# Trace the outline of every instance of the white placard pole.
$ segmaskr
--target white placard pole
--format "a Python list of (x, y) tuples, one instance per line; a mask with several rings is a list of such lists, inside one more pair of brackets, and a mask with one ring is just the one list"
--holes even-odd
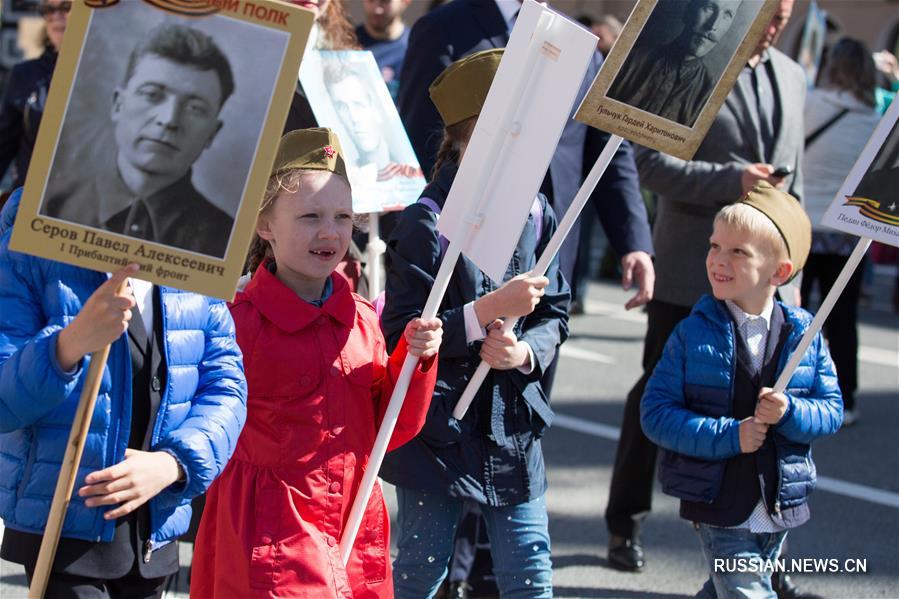
[(788, 383), (816, 335), (820, 330), (823, 324), (866, 252), (871, 243), (872, 239), (863, 237), (859, 241), (818, 310), (811, 324), (803, 336), (777, 380), (773, 388), (775, 393), (784, 393)]
[[(493, 187), (493, 175), (506, 155), (505, 145), (515, 139), (521, 126), (519, 119), (520, 108), (525, 97), (524, 92), (535, 77), (537, 69), (533, 68), (537, 59), (544, 32), (548, 30), (556, 16), (546, 11), (540, 17), (528, 49), (526, 64), (532, 67), (526, 70), (529, 76), (520, 78), (510, 97), (518, 99), (518, 106), (515, 111), (510, 111), (491, 140), (489, 155), (499, 157), (490, 168), (481, 169), (475, 189), (481, 190), (481, 194), (468, 200), (474, 208), (472, 216), (467, 219), (469, 227), (463, 239), (458, 241), (452, 240), (437, 272), (433, 286), (422, 312), (422, 318), (427, 320), (435, 317), (462, 249), (469, 246), (481, 225), (485, 206), (491, 196), (485, 192)], [(390, 439), (392, 435), (413, 374), (418, 363), (418, 357), (407, 355), (391, 396), (361, 483), (353, 504), (339, 544), (341, 559), (347, 564), (367, 505), (373, 490)]]
[(382, 269), (382, 264), (381, 257), (386, 250), (386, 245), (383, 240), (379, 237), (379, 213), (374, 212), (369, 214), (369, 223), (368, 242), (366, 248), (368, 259), (368, 273), (369, 295), (370, 301), (374, 302), (381, 290), (380, 283), (382, 279), (381, 273)]
[[(604, 148), (565, 214), (558, 227), (531, 273), (534, 276), (543, 276), (549, 268), (551, 262), (561, 247), (599, 181), (618, 149), (623, 140), (620, 136), (612, 135), (606, 144)], [(459, 420), (463, 418), (490, 369), (488, 364), (482, 360), (453, 410), (453, 417)], [(508, 317), (504, 322), (502, 328), (503, 332), (510, 332), (514, 327), (517, 321)]]

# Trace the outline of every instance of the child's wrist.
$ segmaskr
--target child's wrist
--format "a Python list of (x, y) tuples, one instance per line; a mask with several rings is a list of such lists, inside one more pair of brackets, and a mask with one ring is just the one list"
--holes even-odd
[(474, 305), (473, 305), (478, 322), (478, 323), (483, 329), (497, 318), (493, 314), (494, 310), (493, 309), (494, 292), (491, 292), (475, 300)]

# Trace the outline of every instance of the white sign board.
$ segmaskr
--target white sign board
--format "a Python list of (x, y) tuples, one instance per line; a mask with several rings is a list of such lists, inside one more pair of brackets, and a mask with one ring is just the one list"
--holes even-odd
[(822, 224), (839, 230), (894, 246), (899, 246), (899, 125), (899, 101), (894, 101), (881, 120), (824, 216)]
[(543, 180), (592, 56), (596, 49), (597, 38), (582, 27), (532, 0), (525, 0), (438, 223), (438, 230), (454, 243), (463, 243), (462, 252), (496, 282), (501, 282), (535, 197)]

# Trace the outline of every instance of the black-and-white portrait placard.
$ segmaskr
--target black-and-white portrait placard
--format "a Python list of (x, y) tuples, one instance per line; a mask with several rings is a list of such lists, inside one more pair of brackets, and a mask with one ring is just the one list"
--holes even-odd
[(899, 103), (894, 101), (884, 115), (822, 219), (823, 225), (894, 246), (899, 246)]
[(12, 241), (23, 251), (100, 270), (113, 270), (117, 264), (141, 263), (141, 278), (227, 298), (232, 297), (254, 226), (256, 214), (294, 87), (295, 75), (312, 22), (310, 12), (270, 1), (223, 0), (196, 7), (172, 0), (134, 0), (104, 3), (95, 0), (74, 6), (36, 148), (26, 181), (25, 195)]
[(304, 59), (300, 74), (300, 79), (318, 124), (336, 131), (346, 156), (349, 177), (353, 192), (353, 210), (358, 213), (367, 213), (400, 210), (417, 200), (426, 183), (424, 176), (395, 106), (372, 53), (368, 51), (311, 51)]
[(635, 142), (686, 159), (692, 156), (757, 43), (777, 4), (760, 0), (685, 0), (674, 2), (641, 0), (634, 10), (575, 118), (595, 127), (618, 134)]

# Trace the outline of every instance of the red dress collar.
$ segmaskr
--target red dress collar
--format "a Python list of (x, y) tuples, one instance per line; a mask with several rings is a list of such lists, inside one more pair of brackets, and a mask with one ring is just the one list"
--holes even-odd
[(355, 302), (346, 280), (336, 272), (331, 272), (332, 293), (320, 308), (302, 299), (268, 270), (269, 258), (259, 266), (243, 293), (264, 316), (278, 327), (287, 332), (297, 332), (322, 317), (327, 316), (349, 328), (354, 325), (356, 309)]

